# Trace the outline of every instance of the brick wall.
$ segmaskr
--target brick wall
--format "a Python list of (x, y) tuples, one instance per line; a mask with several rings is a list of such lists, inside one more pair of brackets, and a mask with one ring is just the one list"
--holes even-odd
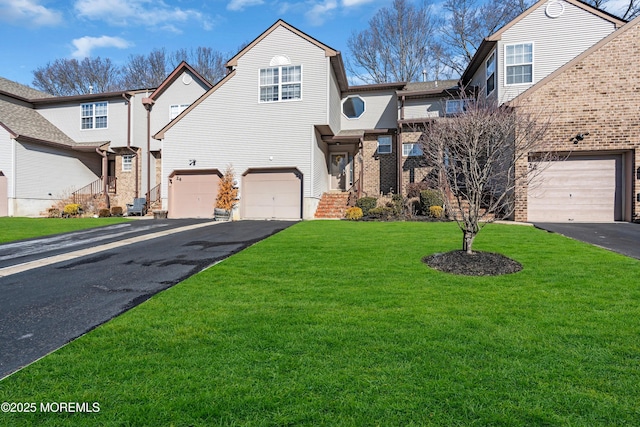
[[(551, 115), (552, 124), (543, 144), (543, 149), (553, 151), (571, 151), (577, 154), (604, 152), (621, 153), (625, 156), (622, 163), (631, 163), (632, 167), (625, 170), (625, 177), (631, 181), (631, 188), (625, 188), (626, 196), (632, 200), (632, 219), (639, 219), (640, 205), (636, 196), (640, 191), (636, 170), (640, 164), (640, 23), (637, 19), (616, 32), (616, 37), (598, 45), (594, 51), (575, 62), (545, 84), (526, 92), (517, 100), (522, 107), (537, 109)], [(527, 221), (526, 182), (519, 185), (516, 200), (515, 220)], [(569, 140), (577, 134), (586, 132), (590, 134), (577, 144)], [(517, 165), (522, 170), (527, 167), (526, 161)]]
[(381, 194), (397, 193), (397, 182), (396, 178), (397, 162), (397, 156), (396, 137), (392, 136), (392, 153), (388, 154), (377, 154), (377, 135), (371, 134), (363, 137), (362, 162), (362, 167), (359, 161), (354, 162), (356, 167), (356, 177), (359, 172), (358, 168), (363, 167), (363, 180), (362, 187), (367, 196), (377, 197)]
[[(115, 157), (116, 163), (117, 193), (110, 198), (111, 206), (119, 206), (123, 208), (123, 211), (126, 211), (126, 204), (133, 203), (133, 200), (136, 196), (136, 176), (135, 167), (138, 166), (138, 177), (140, 180), (142, 166), (140, 161), (136, 162), (136, 156), (132, 160), (132, 171), (122, 171), (122, 154), (129, 154), (129, 152), (117, 153)], [(139, 194), (139, 197), (144, 197), (144, 194)], [(138, 157), (141, 151), (139, 149), (137, 155)]]

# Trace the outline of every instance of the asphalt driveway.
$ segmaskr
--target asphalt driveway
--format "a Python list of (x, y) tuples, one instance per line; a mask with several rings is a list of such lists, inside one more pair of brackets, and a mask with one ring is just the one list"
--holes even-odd
[(33, 362), (165, 289), (255, 243), (295, 223), (282, 221), (244, 221), (221, 223), (206, 221), (163, 221), (145, 220), (125, 226), (119, 225), (0, 245), (0, 357), (0, 379)]
[(633, 258), (640, 259), (640, 224), (624, 222), (616, 222), (614, 223), (539, 223), (533, 224), (538, 228), (563, 235), (570, 238), (592, 244)]

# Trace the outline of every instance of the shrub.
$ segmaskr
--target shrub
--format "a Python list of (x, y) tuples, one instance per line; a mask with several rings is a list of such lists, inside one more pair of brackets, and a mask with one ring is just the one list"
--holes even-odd
[(72, 203), (70, 204), (65, 205), (63, 211), (65, 215), (70, 216), (74, 216), (79, 214), (82, 207), (78, 204)]
[(402, 195), (398, 194), (394, 194), (393, 193), (391, 202), (390, 202), (386, 205), (390, 207), (394, 210), (394, 215), (398, 216), (403, 214), (404, 206), (404, 198)]
[(364, 216), (365, 216), (369, 215), (369, 211), (377, 206), (377, 199), (374, 197), (362, 197), (356, 201), (356, 206), (360, 208), (361, 209)]
[(47, 210), (48, 216), (48, 218), (58, 218), (61, 216), (61, 212), (60, 209), (56, 208), (50, 208)]
[(405, 188), (406, 195), (408, 198), (412, 198), (419, 197), (421, 192), (421, 191), (430, 189), (429, 188), (429, 184), (424, 181), (420, 181), (422, 182), (416, 182), (407, 184)]
[(219, 183), (218, 192), (215, 203), (215, 208), (231, 211), (237, 203), (237, 199), (238, 189), (234, 185), (234, 172), (232, 166), (228, 165)]
[(441, 206), (435, 206), (435, 205), (429, 207), (429, 216), (433, 218), (442, 218), (444, 210)]
[(110, 210), (105, 208), (101, 209), (99, 209), (98, 213), (98, 217), (110, 217), (111, 215)]
[(363, 216), (363, 212), (361, 208), (357, 207), (351, 207), (346, 210), (345, 217), (346, 218), (350, 220), (358, 220), (362, 218)]
[(432, 190), (424, 190), (420, 192), (420, 204), (422, 212), (427, 215), (429, 214), (429, 208), (432, 206), (443, 206), (443, 201), (442, 197), (438, 191)]
[(111, 216), (122, 216), (123, 214), (123, 208), (119, 206), (113, 206), (115, 207), (111, 207)]
[(376, 207), (370, 210), (368, 214), (369, 218), (383, 220), (389, 220), (395, 217), (394, 209), (385, 205), (384, 207)]

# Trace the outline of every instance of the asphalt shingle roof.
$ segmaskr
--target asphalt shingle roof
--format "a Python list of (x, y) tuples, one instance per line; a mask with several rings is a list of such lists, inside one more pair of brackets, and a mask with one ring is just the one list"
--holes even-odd
[(37, 90), (22, 84), (0, 77), (0, 90), (26, 99), (32, 99), (49, 98), (53, 96), (51, 95)]
[(77, 145), (72, 139), (46, 119), (36, 111), (28, 107), (12, 102), (0, 98), (0, 123), (16, 136), (23, 136), (39, 140), (51, 142), (72, 147)]

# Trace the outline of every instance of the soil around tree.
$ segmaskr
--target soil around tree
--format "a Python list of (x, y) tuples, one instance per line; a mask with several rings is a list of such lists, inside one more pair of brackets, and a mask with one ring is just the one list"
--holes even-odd
[(503, 255), (496, 253), (477, 251), (472, 254), (467, 254), (465, 251), (459, 250), (443, 253), (437, 253), (423, 258), (422, 261), (430, 267), (437, 270), (449, 273), (470, 276), (494, 276), (514, 273), (522, 270), (522, 265), (516, 261)]

